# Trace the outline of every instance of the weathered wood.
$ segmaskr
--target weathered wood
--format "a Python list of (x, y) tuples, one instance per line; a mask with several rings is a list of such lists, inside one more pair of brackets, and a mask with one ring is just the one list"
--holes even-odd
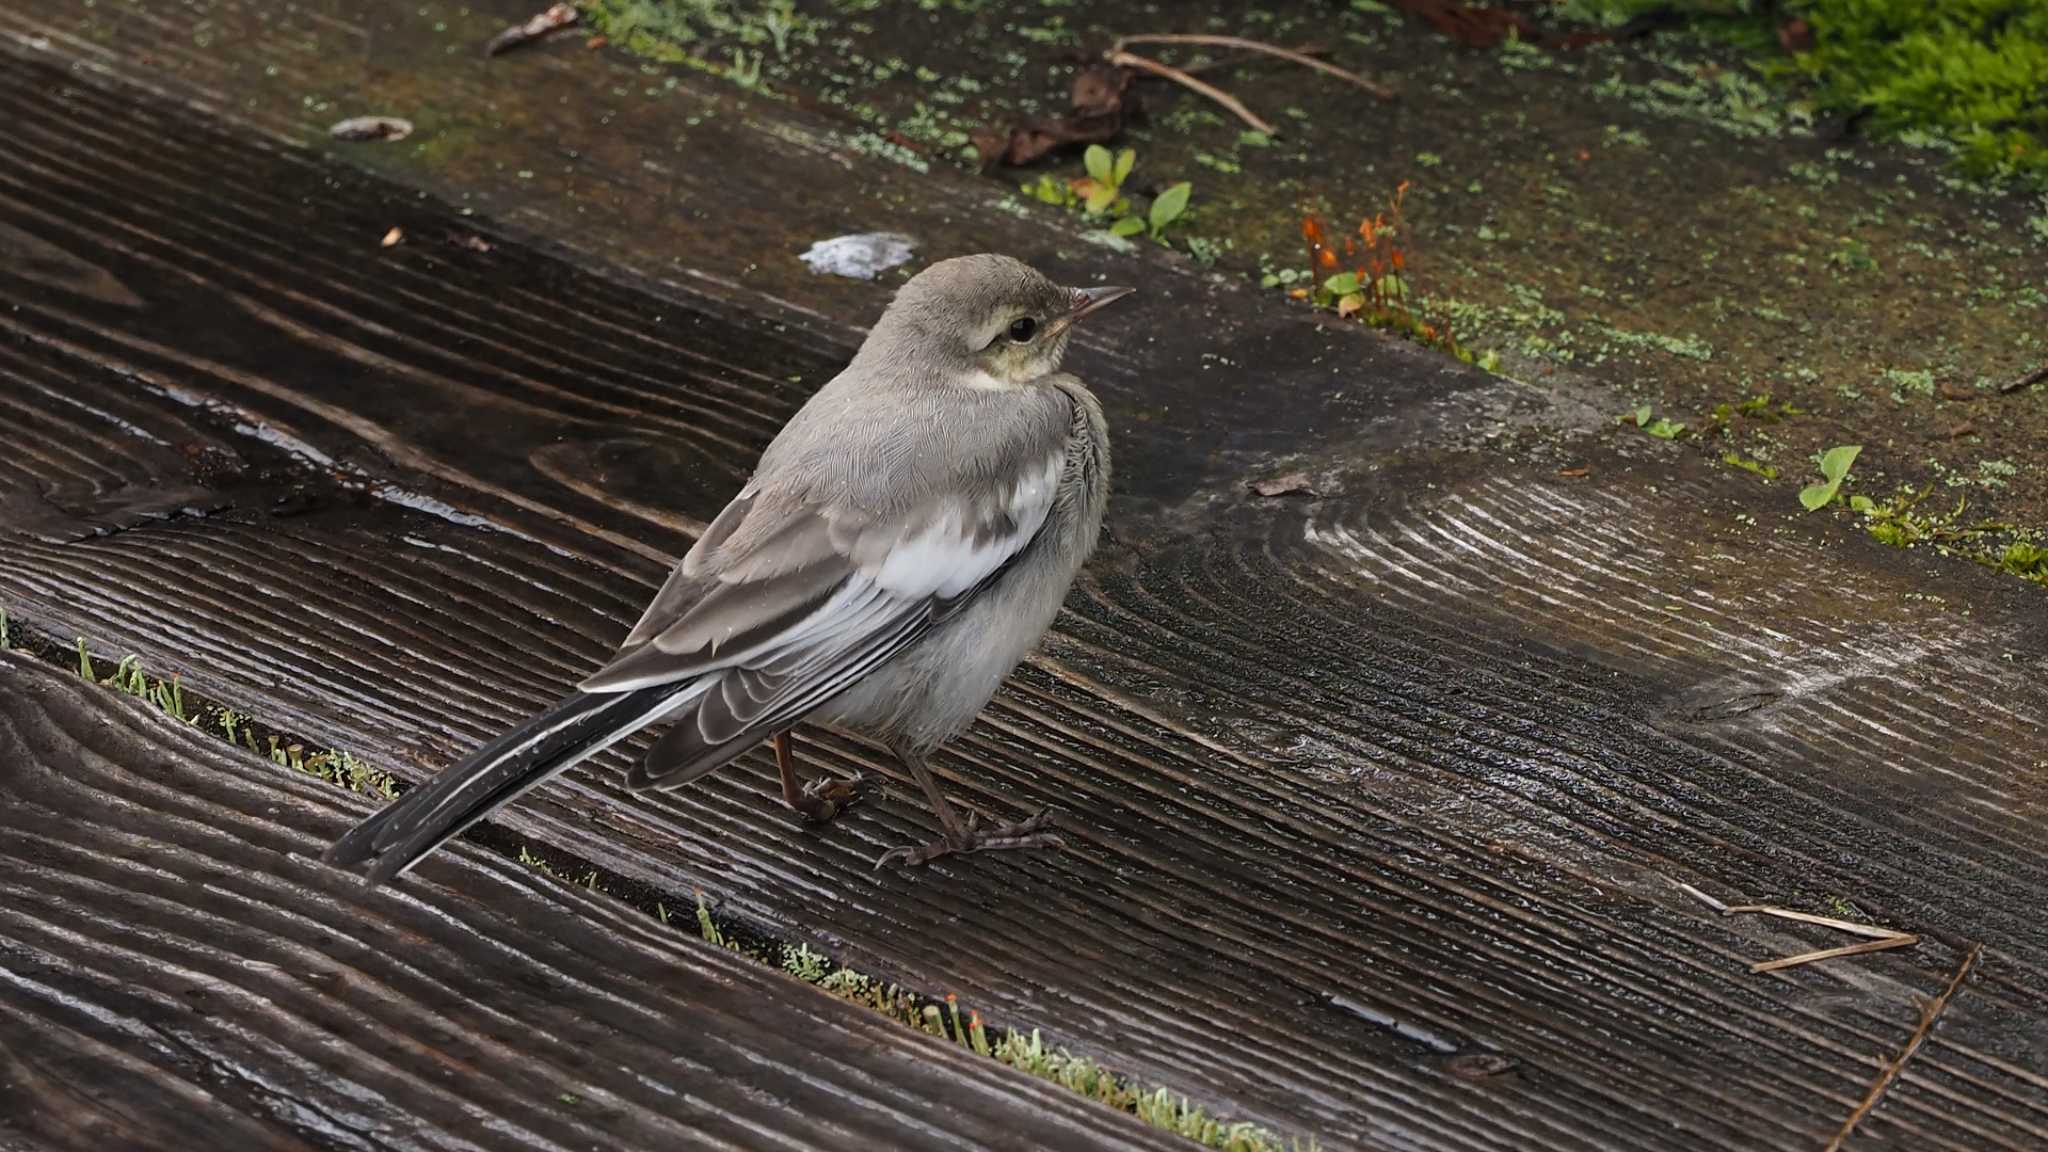
[(268, 767), (133, 701), (12, 653), (0, 653), (0, 1146), (139, 1149), (1008, 1148), (1172, 1149), (1180, 1143), (1064, 1091), (887, 1020), (693, 938), (694, 926), (667, 928), (608, 900), (466, 845), (449, 854), (437, 877), (393, 898), (373, 897), (317, 860), (332, 827), (369, 811), (367, 799)]
[[(2035, 603), (1963, 576), (1947, 609), (1903, 596), (1917, 584), (1872, 553), (1823, 551), (1809, 535), (1733, 528), (1731, 488), (1592, 450), (1596, 476), (1575, 488), (1538, 466), (1469, 450), (1415, 377), (1332, 375), (1366, 339), (1281, 319), (1233, 355), (1262, 367), (1184, 390), (1169, 353), (1082, 354), (1136, 445), (1111, 547), (1049, 650), (938, 769), (960, 797), (1008, 816), (1051, 802), (1068, 810), (1073, 851), (1053, 859), (954, 862), (913, 877), (870, 873), (875, 853), (929, 831), (913, 797), (889, 798), (813, 836), (786, 817), (760, 756), (675, 797), (625, 797), (614, 755), (528, 798), (504, 825), (666, 892), (701, 884), (746, 918), (917, 986), (946, 991), (1227, 1111), (1348, 1148), (1800, 1147), (1834, 1130), (1967, 938), (1988, 942), (1984, 971), (1858, 1138), (1872, 1147), (2028, 1149), (2048, 1137), (2042, 1003), (2048, 936), (2028, 912), (2043, 885), (2041, 632)], [(0, 562), (0, 597), (41, 628), (92, 634), (276, 720), (419, 772), (571, 684), (622, 632), (692, 522), (711, 514), (777, 421), (846, 351), (827, 330), (779, 334), (702, 299), (610, 285), (523, 250), (373, 244), (393, 222), (417, 240), (467, 226), (446, 211), (89, 89), (58, 99), (26, 68), (0, 80), (15, 135), (0, 180), (0, 222), (69, 253), (68, 289), (0, 267), (0, 391), (39, 421), (0, 498), (50, 501), (78, 523), (148, 482), (196, 482), (177, 452), (120, 453), (129, 425), (225, 454), (210, 485), (235, 511), (66, 544), (46, 519)], [(1781, 902), (1844, 897), (1941, 945), (1766, 979), (1743, 966), (1806, 936), (1710, 918), (1661, 875)], [(1290, 441), (1311, 452), (1338, 499), (1246, 506), (1237, 481)], [(832, 770), (890, 770), (870, 748), (828, 736), (806, 744)], [(1133, 322), (1166, 325), (1197, 290), (1167, 279)], [(1529, 395), (1434, 371), (1423, 380), (1507, 405)], [(1499, 1050), (1514, 1074), (1469, 1082), (1452, 1057)], [(310, 511), (277, 519), (268, 496), (295, 484)], [(1316, 427), (1243, 429), (1256, 409)], [(430, 861), (418, 874), (432, 884), (468, 865)]]

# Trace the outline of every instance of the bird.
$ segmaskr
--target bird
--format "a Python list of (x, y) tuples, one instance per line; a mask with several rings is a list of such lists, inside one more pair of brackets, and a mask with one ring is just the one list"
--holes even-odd
[(1098, 539), (1110, 490), (1110, 443), (1102, 403), (1080, 379), (1060, 369), (1076, 324), (1134, 291), (1124, 287), (1064, 287), (1014, 257), (981, 253), (936, 261), (903, 283), (846, 367), (808, 399), (766, 447), (749, 479), (677, 563), (612, 658), (559, 700), (414, 788), (338, 837), (323, 857), (376, 887), (400, 876), (449, 840), (542, 783), (646, 727), (668, 724), (625, 780), (630, 792), (680, 789), (766, 741), (774, 745), (783, 798), (806, 822), (828, 822), (867, 793), (865, 778), (799, 781), (792, 728), (803, 721), (867, 735), (886, 745), (935, 810), (942, 837), (883, 853), (874, 866), (919, 866), (945, 856), (985, 850), (1064, 847), (1051, 808), (1018, 822), (984, 826), (975, 815), (963, 819), (938, 786), (926, 761), (948, 740), (966, 729), (1049, 628)]

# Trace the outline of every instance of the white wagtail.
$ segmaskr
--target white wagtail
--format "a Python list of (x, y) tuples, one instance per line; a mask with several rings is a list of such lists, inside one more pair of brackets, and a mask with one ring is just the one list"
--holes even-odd
[(718, 768), (767, 738), (774, 742), (785, 800), (809, 821), (829, 820), (859, 796), (858, 780), (798, 785), (789, 730), (801, 720), (833, 724), (884, 740), (931, 801), (944, 838), (884, 854), (877, 867), (984, 849), (1062, 846), (1047, 810), (1016, 824), (988, 827), (960, 818), (939, 789), (924, 758), (970, 724), (1048, 628), (1097, 539), (1110, 483), (1107, 426), (1098, 400), (1079, 379), (1058, 371), (1075, 322), (1132, 291), (1115, 287), (1064, 288), (1010, 257), (980, 255), (940, 261), (906, 282), (847, 368), (820, 389), (767, 446), (751, 479), (680, 561), (613, 659), (561, 700), (354, 827), (325, 853), (329, 863), (366, 869), (371, 886), (395, 878), (449, 839), (549, 778), (650, 724), (671, 723), (626, 781), (632, 790), (676, 789)]

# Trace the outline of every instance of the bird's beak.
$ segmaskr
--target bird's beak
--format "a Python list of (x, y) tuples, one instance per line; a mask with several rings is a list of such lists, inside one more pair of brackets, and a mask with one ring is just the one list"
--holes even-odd
[(1073, 304), (1069, 312), (1056, 321), (1061, 330), (1111, 303), (1135, 292), (1135, 288), (1107, 286), (1071, 290)]

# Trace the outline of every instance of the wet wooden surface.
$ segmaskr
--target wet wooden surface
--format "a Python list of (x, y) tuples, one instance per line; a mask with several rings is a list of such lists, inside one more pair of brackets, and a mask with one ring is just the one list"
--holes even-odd
[(1166, 1150), (1178, 1143), (1129, 1119), (674, 932), (610, 900), (468, 845), (450, 853), (436, 878), (378, 898), (317, 861), (333, 826), (368, 812), (365, 798), (269, 766), (138, 703), (15, 653), (0, 653), (0, 874), (0, 1146), (162, 1149), (962, 1148)]
[[(1000, 244), (1069, 273), (1144, 274), (1148, 292), (1076, 358), (1110, 403), (1123, 469), (1109, 544), (1047, 648), (938, 768), (958, 796), (995, 815), (1060, 805), (1074, 847), (1059, 858), (964, 860), (910, 876), (870, 872), (876, 853), (932, 830), (908, 786), (818, 835), (787, 818), (760, 755), (676, 796), (626, 797), (618, 780), (631, 749), (587, 765), (503, 815), (502, 827), (676, 898), (699, 884), (738, 917), (882, 976), (962, 1000), (1227, 1113), (1340, 1148), (1817, 1148), (1839, 1124), (1971, 940), (1987, 944), (1983, 968), (1851, 1147), (2029, 1149), (2048, 1139), (2048, 937), (2034, 910), (2048, 877), (2043, 612), (2032, 591), (1755, 514), (1758, 490), (1593, 433), (1606, 399), (1533, 392), (1236, 295), (1153, 257), (1122, 263), (1003, 217), (984, 226)], [(457, 242), (490, 224), (47, 65), (32, 53), (0, 72), (10, 132), (0, 189), (0, 400), (11, 436), (0, 470), (0, 602), (44, 635), (86, 635), (287, 727), (414, 778), (572, 684), (617, 641), (695, 525), (716, 511), (780, 421), (838, 366), (880, 289), (828, 287), (800, 300), (707, 278), (659, 285), (581, 269), (498, 234), (489, 253)], [(1816, 908), (1834, 897), (1930, 938), (1918, 948), (1766, 977), (1748, 962), (1834, 941), (1815, 931), (1717, 918), (1669, 883)], [(254, 886), (273, 872), (336, 895), (336, 919), (401, 915), (419, 893), (360, 897), (245, 819), (183, 820), (134, 804), (132, 838), (160, 819)], [(476, 852), (423, 864), (417, 882), (441, 894), (482, 868), (520, 898), (587, 906)], [(831, 771), (894, 771), (872, 748), (823, 733), (808, 746)], [(1253, 501), (1242, 481), (1306, 467), (1324, 499)], [(293, 815), (307, 843), (346, 825), (339, 800)], [(313, 949), (286, 918), (250, 918), (272, 949)], [(246, 759), (235, 787), (312, 791)], [(168, 1057), (97, 1042), (94, 1058), (134, 1070)], [(46, 818), (9, 803), (3, 833), (23, 843)], [(222, 1109), (331, 1147), (246, 1101)], [(1563, 430), (1551, 447), (1504, 449), (1533, 424)], [(476, 922), (524, 940), (492, 893)], [(591, 995), (640, 997), (645, 985), (592, 978)], [(42, 683), (10, 663), (10, 696)], [(592, 933), (635, 935), (593, 910)], [(282, 1092), (311, 1091), (281, 1062)]]

